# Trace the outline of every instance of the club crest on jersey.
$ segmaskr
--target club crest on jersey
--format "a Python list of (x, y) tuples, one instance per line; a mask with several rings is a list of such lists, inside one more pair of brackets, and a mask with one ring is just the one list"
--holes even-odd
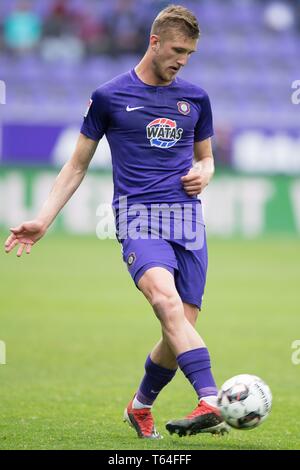
[(177, 101), (178, 111), (181, 113), (185, 115), (188, 115), (190, 112), (190, 104), (187, 102), (183, 101), (179, 101), (178, 103)]
[(127, 259), (127, 263), (129, 267), (130, 266), (135, 262), (136, 258), (136, 256), (134, 252), (130, 253)]
[(177, 128), (177, 124), (176, 121), (166, 118), (157, 118), (149, 123), (146, 128), (147, 138), (150, 140), (151, 146), (162, 148), (171, 148), (181, 139), (183, 132), (183, 128)]

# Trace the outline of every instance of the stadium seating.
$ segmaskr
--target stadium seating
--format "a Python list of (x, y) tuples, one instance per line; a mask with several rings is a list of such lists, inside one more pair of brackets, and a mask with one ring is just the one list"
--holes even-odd
[[(182, 77), (189, 79), (203, 86), (209, 93), (212, 99), (217, 123), (228, 122), (234, 126), (240, 122), (241, 108), (243, 113), (243, 121), (245, 125), (270, 123), (276, 111), (276, 125), (291, 125), (300, 117), (297, 107), (291, 105), (291, 83), (299, 77), (299, 47), (300, 37), (296, 25), (283, 31), (272, 30), (266, 23), (264, 13), (268, 2), (226, 0), (203, 0), (184, 2), (197, 14), (202, 30), (202, 37), (199, 46), (199, 53), (191, 58), (189, 66), (182, 72)], [(58, 117), (67, 121), (77, 116), (79, 120), (92, 90), (112, 77), (129, 69), (137, 63), (142, 51), (117, 55), (117, 51), (94, 55), (88, 54), (80, 61), (48, 61), (43, 58), (40, 50), (34, 50), (21, 55), (13, 54), (4, 47), (0, 50), (0, 78), (7, 83), (7, 104), (3, 120), (51, 120)], [(116, 12), (117, 5), (123, 2), (108, 2), (70, 0), (69, 5), (78, 13), (84, 4), (88, 5), (88, 11), (93, 13), (103, 24), (108, 23)], [(135, 0), (127, 3), (136, 13), (136, 17), (144, 31), (144, 43), (146, 44), (151, 19), (159, 7), (170, 2), (152, 2), (148, 0)], [(53, 1), (48, 0), (43, 2), (33, 2), (33, 7), (43, 21), (53, 5)], [(0, 17), (4, 20), (18, 3), (14, 0), (6, 0), (0, 4)], [(113, 36), (113, 30), (108, 33)]]

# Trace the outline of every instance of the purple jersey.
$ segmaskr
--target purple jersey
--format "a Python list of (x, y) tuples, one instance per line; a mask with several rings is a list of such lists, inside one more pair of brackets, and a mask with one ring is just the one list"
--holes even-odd
[(203, 89), (177, 77), (169, 86), (153, 86), (142, 83), (134, 69), (100, 86), (92, 95), (89, 108), (81, 128), (81, 133), (98, 142), (105, 133), (110, 146), (112, 158), (114, 189), (113, 205), (117, 210), (119, 197), (127, 195), (128, 205), (139, 203), (178, 203), (190, 202), (198, 198), (188, 196), (184, 190), (180, 178), (187, 174), (192, 165), (194, 142), (206, 139), (213, 135), (212, 116), (209, 98)]

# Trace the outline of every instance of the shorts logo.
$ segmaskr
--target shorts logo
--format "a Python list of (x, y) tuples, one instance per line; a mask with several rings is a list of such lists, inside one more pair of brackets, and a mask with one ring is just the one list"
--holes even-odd
[(171, 148), (181, 139), (183, 132), (183, 128), (177, 128), (177, 124), (176, 121), (166, 118), (157, 118), (149, 123), (146, 128), (147, 138), (150, 140), (151, 146), (161, 148)]
[(86, 118), (88, 114), (88, 113), (93, 101), (94, 100), (90, 99), (86, 110), (84, 116), (84, 118)]
[(181, 113), (185, 115), (188, 115), (190, 112), (190, 104), (187, 102), (183, 101), (179, 101), (178, 103), (177, 101), (178, 111)]
[(135, 262), (136, 258), (136, 256), (134, 252), (130, 253), (127, 259), (127, 263), (129, 267), (130, 266)]

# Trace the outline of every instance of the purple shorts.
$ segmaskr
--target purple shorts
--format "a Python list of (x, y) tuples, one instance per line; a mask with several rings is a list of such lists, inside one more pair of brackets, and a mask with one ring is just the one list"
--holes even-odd
[(201, 230), (203, 230), (203, 242), (200, 249), (186, 249), (184, 243), (180, 240), (153, 239), (149, 238), (145, 239), (140, 238), (135, 240), (128, 238), (121, 241), (123, 249), (123, 259), (127, 266), (128, 270), (136, 285), (141, 277), (149, 268), (156, 267), (163, 267), (173, 274), (177, 290), (183, 302), (193, 304), (200, 309), (206, 281), (207, 263), (207, 249), (205, 231), (205, 226), (201, 224)]

